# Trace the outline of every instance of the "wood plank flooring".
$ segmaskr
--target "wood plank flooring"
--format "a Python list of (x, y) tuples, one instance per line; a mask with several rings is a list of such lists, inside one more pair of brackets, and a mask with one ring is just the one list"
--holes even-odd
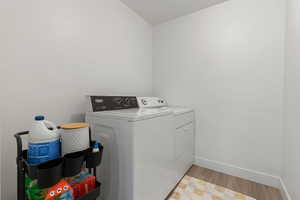
[(257, 200), (282, 200), (282, 198), (279, 189), (264, 185), (247, 180), (232, 176), (228, 175), (208, 169), (200, 167), (194, 165), (191, 168), (187, 173), (187, 175), (195, 178), (203, 180), (210, 183), (218, 185), (249, 196), (254, 198)]

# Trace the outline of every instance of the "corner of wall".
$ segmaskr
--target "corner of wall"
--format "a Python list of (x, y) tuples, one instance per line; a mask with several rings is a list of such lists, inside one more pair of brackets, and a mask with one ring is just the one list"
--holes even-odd
[(279, 187), (283, 200), (292, 200), (292, 199), (283, 180), (284, 179), (280, 178), (280, 189)]

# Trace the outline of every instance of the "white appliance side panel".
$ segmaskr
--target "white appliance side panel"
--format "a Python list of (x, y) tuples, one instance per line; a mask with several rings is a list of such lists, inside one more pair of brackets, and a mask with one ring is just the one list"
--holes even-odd
[(133, 198), (133, 176), (134, 178), (133, 171), (134, 168), (133, 163), (133, 136), (132, 123), (129, 122), (125, 120), (121, 120), (120, 123), (120, 128), (117, 133), (118, 133), (117, 145), (119, 148), (118, 150), (119, 154), (118, 158), (119, 162), (119, 187), (118, 192), (119, 190), (118, 200), (132, 200)]
[(134, 196), (133, 200), (162, 200), (166, 198), (169, 193), (177, 183), (178, 179), (174, 165), (175, 157), (175, 139), (173, 131), (172, 115), (160, 117), (142, 121), (133, 122), (134, 138), (134, 189)]
[(185, 174), (187, 170), (191, 167), (194, 161), (194, 124), (195, 123), (191, 122), (190, 123), (175, 130), (175, 142), (176, 162), (176, 166), (179, 166), (178, 171), (180, 175)]
[(92, 139), (100, 142), (103, 144), (104, 148), (103, 156), (101, 165), (97, 169), (97, 175), (98, 180), (102, 183), (101, 190), (101, 196), (97, 200), (133, 200), (133, 191), (132, 187), (133, 179), (133, 169), (132, 162), (133, 158), (132, 149), (132, 139), (131, 128), (129, 127), (130, 123), (120, 120), (107, 119), (91, 118), (87, 117), (87, 122), (89, 122), (91, 127), (92, 133)]
[(101, 142), (104, 147), (104, 150), (102, 159), (102, 163), (97, 169), (97, 178), (101, 183), (102, 181), (101, 195), (101, 199), (109, 200), (116, 199), (117, 199), (117, 193), (114, 193), (113, 190), (114, 188), (118, 188), (118, 170), (117, 168), (118, 164), (118, 160), (113, 158), (116, 157), (118, 153), (116, 147), (115, 149), (116, 143), (116, 135), (114, 131), (113, 127), (108, 127), (98, 124), (91, 124), (92, 136), (93, 140), (95, 140)]

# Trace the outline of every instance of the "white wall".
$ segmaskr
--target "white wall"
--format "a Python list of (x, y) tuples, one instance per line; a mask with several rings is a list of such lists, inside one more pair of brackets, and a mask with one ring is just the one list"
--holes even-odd
[(74, 121), (83, 120), (85, 108), (84, 95), (88, 93), (150, 95), (152, 94), (152, 27), (117, 0), (91, 0), (87, 1), (77, 0), (55, 0), (47, 1), (31, 0), (21, 1), (11, 0), (1, 4), (0, 11), (0, 45), (0, 76), (1, 84), (5, 89), (1, 91), (1, 103), (4, 107), (4, 115), (5, 131), (1, 138), (3, 142), (4, 165), (2, 167), (2, 200), (16, 199), (16, 169), (15, 165), (16, 145), (12, 135), (16, 132), (29, 129), (35, 114), (43, 114), (49, 119), (59, 124)]
[[(2, 180), (1, 182), (2, 178), (2, 152), (3, 140), (4, 139), (0, 139), (0, 146), (1, 144), (0, 151), (0, 198), (1, 200), (2, 188), (2, 182), (1, 184)], [(3, 126), (2, 122), (3, 124), (2, 120), (3, 118), (1, 116), (3, 115), (1, 114), (0, 115), (0, 121), (1, 119), (0, 126), (0, 137), (2, 138), (3, 136)], [(0, 103), (0, 114), (1, 112), (2, 114), (2, 108)]]
[(154, 94), (165, 98), (173, 104), (193, 106), (196, 110), (196, 156), (199, 160), (202, 158), (273, 175), (280, 175), (281, 169), (283, 149), (282, 135), (283, 123), (282, 115), (284, 72), (284, 40), (285, 18), (285, 0), (231, 0), (224, 3), (166, 23), (155, 27), (153, 36)]
[(286, 62), (286, 87), (285, 85), (286, 92), (285, 107), (286, 111), (285, 115), (286, 119), (285, 136), (285, 155), (283, 175), (283, 180), (293, 200), (300, 199), (300, 192), (299, 188), (300, 184), (300, 155), (299, 157), (300, 149), (300, 15), (299, 11), (300, 7), (300, 0), (288, 0), (288, 10), (287, 25)]

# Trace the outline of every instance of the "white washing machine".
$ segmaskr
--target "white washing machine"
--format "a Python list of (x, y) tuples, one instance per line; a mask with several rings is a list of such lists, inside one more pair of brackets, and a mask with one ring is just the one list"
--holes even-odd
[(166, 101), (156, 98), (146, 98), (106, 96), (89, 96), (89, 110), (86, 114), (86, 121), (90, 123), (92, 131), (92, 137), (103, 144), (105, 149), (104, 151), (102, 164), (98, 169), (98, 176), (101, 183), (102, 181), (102, 194), (100, 198), (103, 200), (164, 200), (193, 162), (194, 147), (193, 143), (194, 131), (194, 115), (192, 110), (175, 107), (167, 107)]

